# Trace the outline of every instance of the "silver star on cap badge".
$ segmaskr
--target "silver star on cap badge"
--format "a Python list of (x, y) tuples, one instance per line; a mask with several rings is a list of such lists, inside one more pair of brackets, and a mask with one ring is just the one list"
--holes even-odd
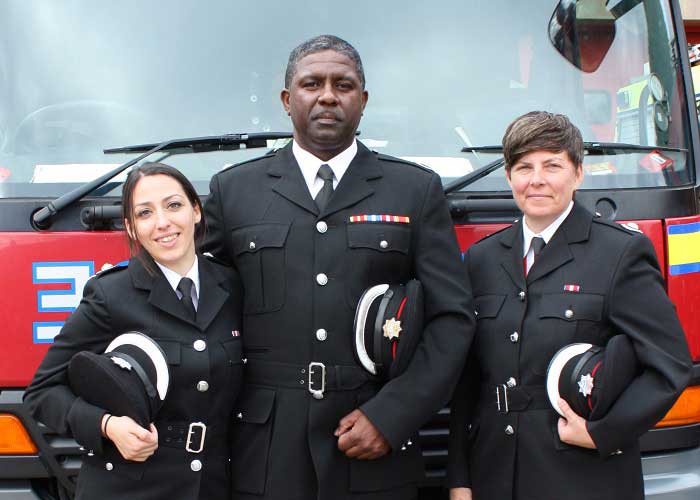
[(402, 331), (401, 322), (396, 320), (394, 317), (385, 321), (383, 328), (384, 336), (390, 339), (397, 338), (400, 336), (400, 332)]
[(580, 380), (578, 381), (579, 391), (581, 393), (585, 396), (591, 395), (594, 385), (594, 378), (590, 374), (586, 374), (581, 376)]

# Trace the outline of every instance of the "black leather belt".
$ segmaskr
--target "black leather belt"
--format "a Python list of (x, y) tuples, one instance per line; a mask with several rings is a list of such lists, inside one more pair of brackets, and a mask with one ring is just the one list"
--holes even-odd
[(226, 426), (220, 425), (207, 425), (201, 422), (159, 421), (154, 424), (158, 430), (159, 446), (163, 446), (172, 448), (183, 449), (188, 452), (196, 454), (204, 452), (213, 452), (219, 454), (223, 454), (227, 453), (228, 443), (228, 436), (225, 430), (222, 432), (219, 431)]
[(506, 414), (513, 411), (518, 412), (529, 410), (533, 410), (552, 409), (551, 405), (548, 398), (545, 385), (515, 386), (510, 386), (507, 384), (487, 385), (482, 385), (481, 390), (480, 405), (493, 406), (500, 413)]
[(343, 391), (357, 389), (367, 382), (375, 379), (363, 369), (357, 366), (347, 365), (328, 365), (318, 362), (313, 362), (303, 365), (248, 359), (245, 369), (245, 379), (248, 383), (271, 386), (307, 390), (317, 399), (322, 399), (325, 391)]

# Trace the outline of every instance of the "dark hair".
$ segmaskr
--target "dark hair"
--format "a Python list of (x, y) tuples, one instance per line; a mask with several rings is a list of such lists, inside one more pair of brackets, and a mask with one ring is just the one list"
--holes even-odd
[(348, 57), (354, 63), (363, 91), (365, 87), (365, 77), (362, 62), (359, 54), (355, 48), (346, 41), (333, 35), (319, 35), (304, 42), (292, 50), (290, 54), (285, 74), (285, 88), (289, 89), (296, 71), (297, 63), (304, 57), (310, 54), (328, 50), (332, 50)]
[(533, 111), (519, 117), (509, 124), (505, 132), (502, 142), (506, 170), (509, 171), (524, 155), (536, 151), (548, 151), (558, 153), (565, 150), (576, 169), (582, 164), (584, 152), (582, 136), (579, 129), (564, 115), (540, 111)]
[[(133, 195), (136, 185), (143, 177), (157, 175), (167, 175), (179, 183), (192, 206), (199, 208), (201, 215), (201, 221), (195, 225), (194, 237), (196, 245), (202, 242), (206, 231), (206, 224), (201, 201), (192, 183), (177, 169), (167, 164), (155, 162), (147, 162), (131, 170), (123, 186), (122, 193), (122, 213), (132, 231), (135, 229)], [(126, 231), (127, 241), (131, 255), (140, 258), (147, 269), (152, 272), (154, 270), (148, 259), (144, 258), (141, 245), (135, 235)]]

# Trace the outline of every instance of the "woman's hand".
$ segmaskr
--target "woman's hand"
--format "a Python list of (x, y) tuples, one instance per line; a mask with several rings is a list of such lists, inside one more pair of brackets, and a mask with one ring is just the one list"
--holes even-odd
[(560, 398), (558, 402), (561, 409), (565, 416), (564, 418), (559, 418), (558, 425), (558, 432), (560, 440), (564, 443), (590, 449), (596, 449), (596, 446), (587, 429), (586, 424), (586, 420), (575, 413), (570, 407), (566, 401)]
[(472, 492), (471, 488), (465, 488), (462, 487), (458, 488), (450, 488), (450, 500), (472, 500)]
[(150, 424), (150, 431), (141, 427), (132, 419), (126, 416), (118, 417), (105, 415), (102, 422), (102, 426), (105, 436), (113, 442), (122, 456), (127, 460), (142, 462), (148, 458), (154, 453), (158, 446), (158, 434), (154, 425)]

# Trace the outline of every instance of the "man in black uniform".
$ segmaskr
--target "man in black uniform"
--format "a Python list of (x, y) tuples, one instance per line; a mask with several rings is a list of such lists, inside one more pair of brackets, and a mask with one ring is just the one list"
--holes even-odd
[[(439, 176), (425, 168), (371, 151), (354, 139), (368, 96), (360, 57), (352, 45), (334, 36), (318, 36), (297, 47), (290, 55), (281, 100), (294, 125), (294, 143), (276, 152), (218, 173), (211, 181), (211, 195), (204, 207), (210, 231), (204, 248), (237, 268), (245, 284), (243, 338), (247, 358), (246, 384), (235, 415), (239, 421), (233, 440), (233, 483), (235, 499), (403, 499), (416, 497), (415, 482), (423, 479), (423, 467), (416, 432), (447, 400), (460, 371), (474, 328), (473, 308), (452, 224)], [(404, 283), (413, 277), (422, 282), (425, 298), (425, 328), (414, 358), (404, 373), (382, 386), (358, 365), (353, 354), (353, 320), (358, 299), (367, 287), (382, 283)]]

